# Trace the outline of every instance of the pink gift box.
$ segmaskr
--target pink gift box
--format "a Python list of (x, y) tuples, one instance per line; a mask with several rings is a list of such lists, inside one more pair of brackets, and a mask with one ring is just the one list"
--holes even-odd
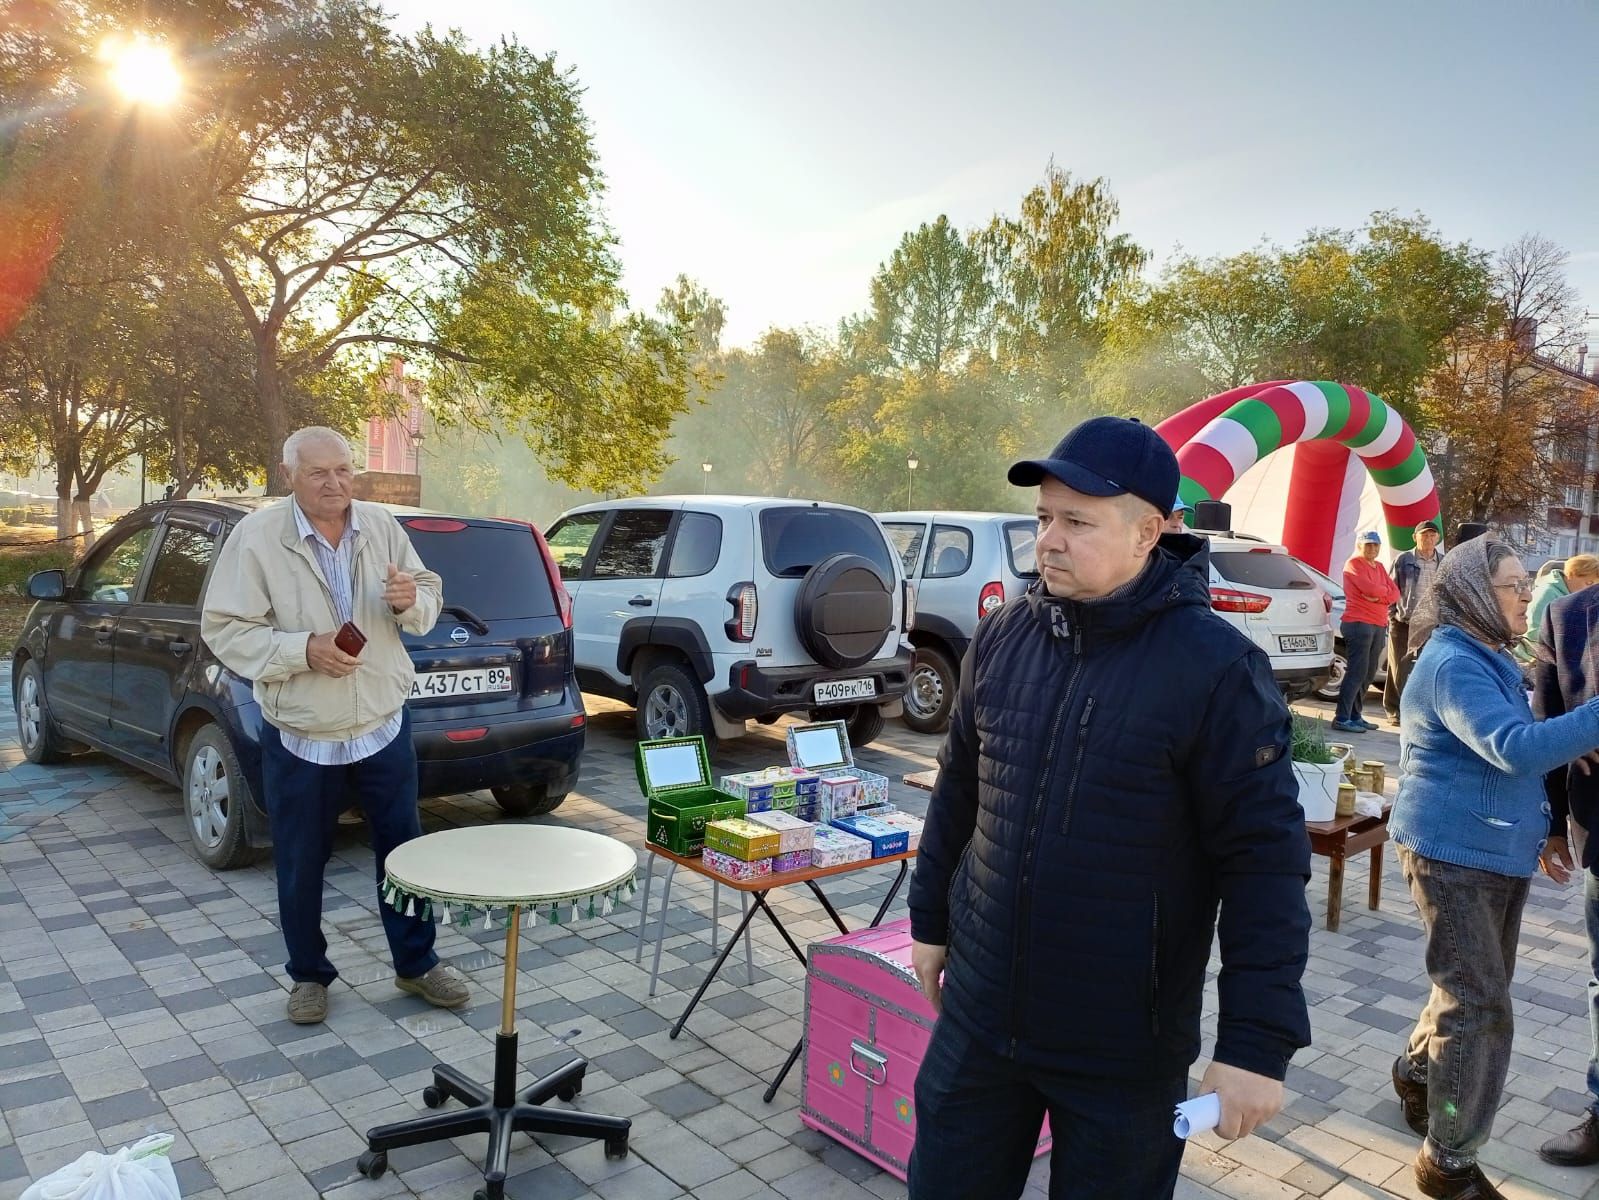
[(705, 865), (709, 870), (726, 878), (743, 881), (759, 878), (771, 874), (773, 870), (773, 859), (769, 857), (753, 861), (743, 861), (708, 848), (704, 851), (703, 860)]

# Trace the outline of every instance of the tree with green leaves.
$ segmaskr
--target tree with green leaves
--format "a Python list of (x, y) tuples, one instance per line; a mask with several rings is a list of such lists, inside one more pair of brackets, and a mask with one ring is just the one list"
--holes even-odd
[(1427, 376), (1443, 362), (1447, 341), (1455, 331), (1478, 322), (1492, 303), (1490, 256), (1467, 243), (1447, 243), (1424, 217), (1379, 212), (1359, 232), (1314, 231), (1280, 256), (1279, 267), (1291, 308), (1292, 336), (1284, 342), (1272, 370), (1282, 376), (1335, 379), (1353, 383), (1380, 395), (1408, 417), (1418, 417), (1418, 399)]
[(1204, 396), (1253, 382), (1277, 378), (1331, 379), (1356, 384), (1381, 395), (1420, 426), (1427, 420), (1418, 400), (1428, 376), (1442, 364), (1455, 331), (1477, 325), (1491, 306), (1489, 270), (1485, 255), (1468, 243), (1448, 243), (1422, 218), (1377, 213), (1361, 231), (1313, 231), (1291, 248), (1268, 246), (1213, 260), (1181, 259), (1167, 267), (1156, 285), (1127, 291), (1113, 309), (1103, 347), (1089, 370), (1096, 401), (1108, 410), (1157, 420)]
[(598, 212), (599, 181), (574, 75), (511, 40), (476, 51), (457, 34), (399, 37), (366, 0), (283, 0), (295, 10), (292, 25), (257, 30), (259, 51), (288, 59), (269, 72), (244, 71), (225, 51), (201, 139), (216, 205), (201, 234), (253, 340), (258, 401), (270, 444), (290, 431), (289, 388), (330, 368), (366, 369), (386, 354), (400, 352), (430, 376), (430, 400), (444, 413), (474, 414), (477, 400), (523, 436), (555, 476), (579, 487), (648, 480), (662, 468), (660, 445), (687, 387), (681, 330), (625, 309), (610, 239)]
[(1031, 375), (1048, 391), (1057, 391), (1066, 379), (1076, 377), (1099, 342), (1112, 304), (1121, 291), (1135, 284), (1149, 257), (1127, 234), (1114, 232), (1121, 211), (1105, 180), (1079, 181), (1051, 162), (1044, 180), (1025, 195), (1017, 216), (997, 215), (975, 240), (986, 264), (994, 300), (997, 357), (1007, 369)]
[(944, 214), (904, 235), (889, 260), (881, 266), (871, 282), (870, 309), (858, 326), (858, 331), (873, 347), (881, 349), (889, 366), (928, 377), (959, 369), (970, 352), (988, 350), (992, 315), (992, 295), (983, 260), (969, 241), (954, 228)]
[[(260, 434), (255, 463), (275, 483), (278, 445), (295, 424), (382, 404), (373, 382), (390, 354), (401, 353), (429, 378), (429, 404), (444, 420), (495, 420), (522, 436), (555, 475), (579, 487), (639, 486), (664, 466), (661, 444), (687, 390), (686, 333), (672, 322), (627, 311), (609, 232), (599, 212), (601, 189), (577, 81), (569, 70), (509, 39), (479, 51), (456, 34), (399, 36), (371, 0), (205, 0), (155, 7), (136, 0), (65, 1), (43, 9), (38, 37), (0, 29), (0, 99), (24, 117), (20, 134), (10, 125), (0, 155), (62, 158), (63, 145), (97, 152), (73, 154), (61, 190), (129, 197), (176, 228), (218, 277), (245, 331)], [(184, 79), (177, 105), (105, 125), (104, 146), (88, 147), (80, 127), (105, 108), (97, 50), (105, 34), (139, 28), (176, 49)], [(104, 174), (121, 157), (142, 166), (146, 177), (136, 189)]]

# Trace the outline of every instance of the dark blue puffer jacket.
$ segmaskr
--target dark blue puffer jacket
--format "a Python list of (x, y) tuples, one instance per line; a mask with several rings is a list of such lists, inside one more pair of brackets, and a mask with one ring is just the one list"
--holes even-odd
[(1199, 538), (1165, 537), (1146, 572), (1120, 596), (1083, 604), (1055, 600), (1038, 585), (984, 620), (966, 657), (910, 893), (913, 937), (948, 947), (943, 1011), (993, 1052), (1046, 1069), (1136, 1080), (1181, 1076), (1198, 1056), (1204, 976), (1220, 905), (1219, 1061), (1280, 1080), (1294, 1051), (1309, 1044), (1308, 1018), (1300, 981), (1307, 960), (1309, 844), (1291, 770), (1289, 715), (1264, 653), (1209, 608), (1208, 549)]

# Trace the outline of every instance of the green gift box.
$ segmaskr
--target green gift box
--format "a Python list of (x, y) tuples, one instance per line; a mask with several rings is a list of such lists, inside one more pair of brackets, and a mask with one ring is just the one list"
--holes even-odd
[(699, 854), (705, 846), (705, 830), (708, 822), (745, 816), (745, 801), (713, 787), (707, 753), (703, 737), (684, 737), (641, 741), (636, 745), (635, 764), (640, 787), (648, 802), (647, 841), (682, 856)]

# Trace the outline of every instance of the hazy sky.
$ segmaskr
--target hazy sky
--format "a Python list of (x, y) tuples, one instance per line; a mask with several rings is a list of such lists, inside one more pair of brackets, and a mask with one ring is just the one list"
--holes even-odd
[(1480, 3), (1476, 0), (1202, 0), (955, 4), (944, 0), (772, 3), (761, 0), (461, 0), (385, 0), (405, 28), (449, 20), (480, 44), (505, 33), (573, 67), (584, 89), (629, 293), (646, 308), (680, 271), (699, 279), (730, 305), (729, 341), (744, 344), (771, 325), (825, 326), (865, 306), (869, 278), (906, 231), (945, 212), (962, 228), (1015, 209), (1051, 158), (1078, 177), (1105, 176), (1122, 205), (1123, 228), (1164, 261), (1178, 248), (1201, 255), (1236, 252), (1265, 238), (1291, 242), (1310, 227), (1354, 227), (1380, 207), (1427, 213), (1447, 236), (1495, 248), (1528, 230), (1544, 234), (1572, 252), (1570, 275), (1588, 308), (1599, 312), (1599, 0)]

